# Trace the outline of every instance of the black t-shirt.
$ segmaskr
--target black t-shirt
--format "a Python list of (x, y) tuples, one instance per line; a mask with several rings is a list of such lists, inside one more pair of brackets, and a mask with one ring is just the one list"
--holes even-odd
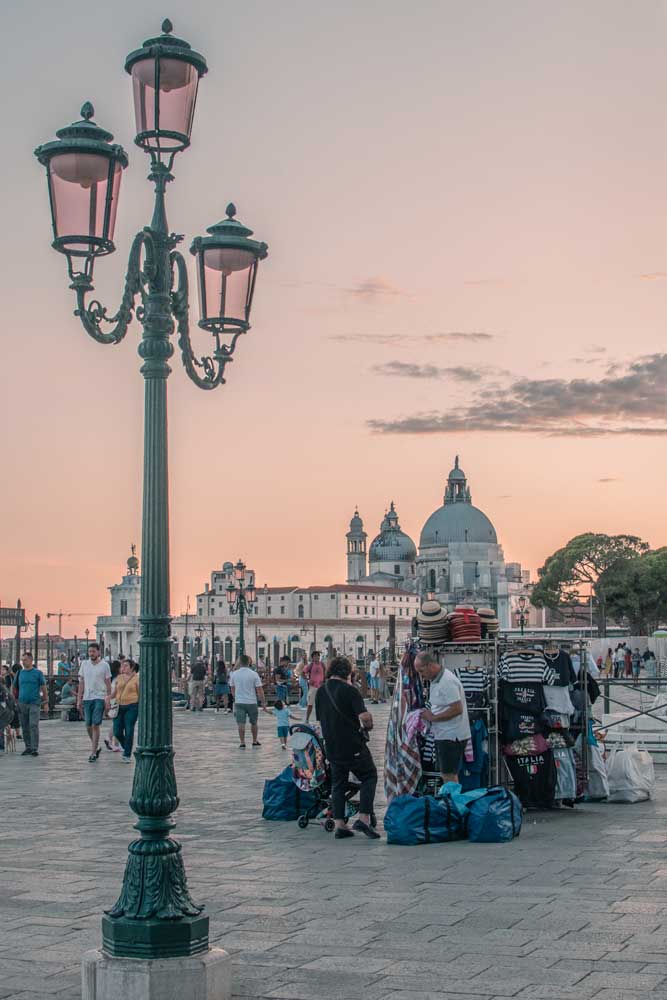
[(206, 679), (207, 673), (207, 669), (205, 663), (197, 663), (193, 665), (191, 672), (191, 679), (197, 681), (201, 681)]
[(366, 710), (363, 699), (357, 688), (343, 681), (329, 680), (317, 690), (315, 701), (316, 716), (321, 725), (327, 752), (328, 759), (344, 761), (351, 759), (367, 747), (362, 734), (358, 716)]

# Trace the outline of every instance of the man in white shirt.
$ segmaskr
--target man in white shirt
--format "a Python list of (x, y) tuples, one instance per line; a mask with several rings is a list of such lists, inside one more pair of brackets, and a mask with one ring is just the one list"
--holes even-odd
[(376, 656), (370, 661), (369, 669), (370, 679), (371, 699), (374, 704), (379, 703), (380, 689), (380, 664)]
[(263, 711), (266, 711), (265, 697), (261, 678), (251, 667), (251, 659), (244, 654), (239, 657), (235, 668), (230, 675), (229, 682), (234, 694), (234, 711), (238, 729), (240, 742), (239, 749), (246, 749), (245, 734), (246, 719), (250, 722), (254, 747), (262, 746), (258, 740), (258, 700), (262, 707)]
[(100, 732), (105, 710), (108, 706), (111, 693), (111, 674), (109, 663), (101, 658), (99, 643), (89, 643), (89, 658), (81, 663), (78, 676), (79, 684), (77, 699), (77, 705), (79, 712), (83, 711), (84, 718), (91, 745), (91, 752), (88, 759), (91, 763), (97, 761), (100, 753)]
[(440, 769), (443, 782), (457, 782), (459, 769), (466, 744), (470, 737), (471, 733), (464, 690), (458, 677), (446, 668), (441, 666), (432, 654), (425, 652), (418, 654), (415, 660), (415, 668), (423, 681), (430, 681), (429, 700), (432, 708), (422, 710), (422, 718), (431, 724), (437, 750)]

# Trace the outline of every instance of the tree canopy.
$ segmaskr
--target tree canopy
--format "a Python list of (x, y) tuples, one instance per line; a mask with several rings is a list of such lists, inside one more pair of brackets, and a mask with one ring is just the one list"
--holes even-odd
[(632, 633), (638, 635), (650, 634), (660, 625), (667, 622), (667, 548), (663, 548), (645, 553), (618, 565), (613, 571), (605, 574), (604, 585), (608, 612), (618, 621), (626, 619)]
[(649, 546), (636, 535), (611, 535), (589, 532), (574, 537), (564, 546), (548, 557), (538, 572), (539, 579), (532, 592), (531, 601), (535, 607), (557, 608), (571, 606), (589, 595), (582, 593), (581, 587), (588, 585), (595, 596), (599, 630), (604, 631), (606, 623), (606, 585), (609, 571), (647, 552)]

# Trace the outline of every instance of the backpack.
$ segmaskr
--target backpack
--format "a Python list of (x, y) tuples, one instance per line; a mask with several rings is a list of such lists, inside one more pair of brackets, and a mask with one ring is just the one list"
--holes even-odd
[(277, 777), (265, 781), (262, 799), (263, 803), (262, 815), (264, 819), (281, 821), (296, 820), (301, 815), (308, 812), (316, 804), (317, 798), (312, 792), (305, 792), (298, 788), (292, 777), (292, 768), (288, 765)]
[(522, 823), (522, 806), (516, 795), (508, 789), (500, 786), (495, 786), (488, 789), (484, 795), (474, 800), (468, 805), (467, 828), (468, 837), (471, 842), (484, 843), (496, 843), (509, 841), (520, 834)]
[(419, 797), (404, 795), (392, 799), (383, 821), (388, 843), (409, 846), (432, 843), (440, 843), (458, 839), (464, 836), (462, 819), (448, 795), (437, 797), (429, 795)]

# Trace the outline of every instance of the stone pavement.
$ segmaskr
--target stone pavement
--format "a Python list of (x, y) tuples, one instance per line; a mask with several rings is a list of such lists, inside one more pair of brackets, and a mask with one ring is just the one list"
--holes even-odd
[[(476, 845), (465, 842), (408, 849), (356, 839), (338, 843), (317, 826), (301, 832), (294, 823), (267, 823), (260, 818), (262, 783), (287, 763), (275, 737), (275, 720), (262, 716), (262, 749), (239, 751), (231, 716), (180, 712), (174, 724), (181, 806), (176, 834), (182, 840), (192, 894), (206, 903), (211, 919), (211, 940), (235, 955), (235, 996), (247, 1000), (453, 1000), (515, 997), (521, 1000), (667, 1000), (667, 775), (659, 780), (657, 801), (638, 805), (585, 804), (572, 811), (526, 816), (522, 836), (510, 845)], [(57, 722), (42, 723), (42, 754), (39, 759), (0, 754), (0, 1000), (78, 1000), (81, 952), (100, 943), (100, 912), (117, 898), (133, 818), (127, 805), (133, 768), (105, 751), (96, 765), (88, 765), (84, 726)], [(380, 706), (373, 744), (379, 759), (387, 708)]]

